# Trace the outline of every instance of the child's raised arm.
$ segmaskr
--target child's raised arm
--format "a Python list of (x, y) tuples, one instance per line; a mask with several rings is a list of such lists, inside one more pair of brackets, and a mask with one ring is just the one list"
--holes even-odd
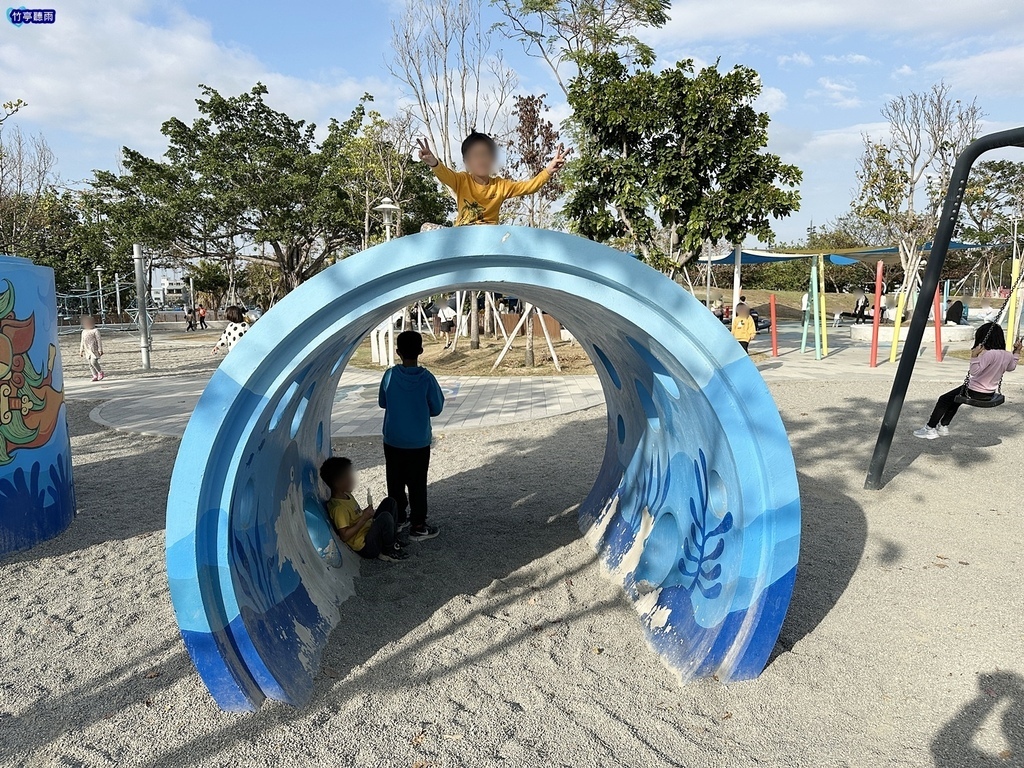
[(507, 192), (509, 197), (527, 196), (537, 192), (559, 171), (564, 167), (567, 158), (572, 151), (572, 147), (566, 150), (563, 144), (559, 144), (554, 157), (543, 170), (531, 179), (524, 181), (510, 181)]
[(419, 158), (428, 165), (441, 183), (454, 190), (457, 183), (457, 176), (455, 172), (445, 166), (436, 156), (430, 148), (426, 139), (417, 139), (417, 145), (419, 152)]

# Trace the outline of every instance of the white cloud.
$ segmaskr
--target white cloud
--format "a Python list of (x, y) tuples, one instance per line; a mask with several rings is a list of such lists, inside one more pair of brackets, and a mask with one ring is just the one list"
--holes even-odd
[(782, 55), (777, 58), (778, 65), (783, 68), (787, 68), (790, 64), (808, 67), (813, 66), (813, 60), (809, 55), (801, 51), (793, 54), (786, 55)]
[(858, 89), (851, 82), (827, 77), (822, 77), (817, 80), (819, 88), (807, 91), (807, 98), (825, 98), (833, 106), (845, 109), (859, 107), (862, 103), (856, 94)]
[(800, 213), (772, 225), (776, 233), (782, 241), (797, 241), (804, 237), (807, 228), (812, 222), (820, 224), (848, 211), (854, 193), (856, 164), (863, 147), (863, 135), (882, 138), (888, 135), (888, 125), (880, 122), (858, 123), (836, 129), (815, 131), (809, 130), (804, 126), (772, 121), (769, 149), (780, 155), (784, 161), (796, 164), (805, 173), (801, 188), (802, 205)]
[(907, 64), (903, 64), (892, 72), (892, 77), (895, 79), (909, 77), (915, 75), (915, 70)]
[[(41, 131), (64, 130), (85, 139), (112, 140), (151, 153), (162, 151), (164, 143), (158, 127), (172, 115), (188, 120), (196, 113), (194, 101), (200, 94), (197, 85), (202, 82), (232, 96), (247, 90), (259, 79), (269, 87), (268, 103), (295, 116), (322, 124), (328, 116), (346, 117), (360, 96), (368, 90), (386, 102), (395, 98), (392, 87), (381, 81), (362, 81), (337, 73), (319, 83), (275, 73), (249, 52), (220, 45), (213, 39), (209, 25), (173, 7), (151, 0), (115, 0), (103, 3), (102, 20), (98, 19), (94, 2), (69, 0), (59, 6), (58, 23), (44, 28), (27, 27), (4, 29), (5, 41), (0, 47), (0, 78), (10, 95), (24, 99), (30, 106), (18, 117)], [(160, 24), (141, 20), (156, 10), (163, 13)]]
[(808, 0), (675, 0), (670, 14), (671, 20), (663, 29), (651, 32), (648, 36), (654, 43), (689, 41), (729, 40), (764, 37), (772, 34), (793, 35), (805, 32), (832, 30), (846, 34), (862, 31), (886, 34), (905, 32), (914, 35), (924, 35), (935, 32), (946, 33), (953, 28), (960, 34), (968, 30), (999, 28), (1002, 32), (1024, 31), (1024, 3), (1001, 0), (901, 0), (860, 0), (856, 2), (827, 2)]
[(863, 54), (852, 53), (843, 55), (827, 55), (823, 57), (826, 62), (833, 63), (843, 63), (857, 65), (874, 64), (879, 62)]
[(979, 94), (1024, 97), (1024, 79), (1020, 76), (1024, 69), (1024, 46), (1015, 46), (1007, 48), (985, 51), (966, 56), (941, 60), (928, 66), (927, 70), (946, 80), (959, 90)]
[(773, 114), (786, 108), (788, 99), (786, 94), (781, 89), (774, 87), (764, 87), (760, 95), (755, 101), (754, 105), (755, 109)]

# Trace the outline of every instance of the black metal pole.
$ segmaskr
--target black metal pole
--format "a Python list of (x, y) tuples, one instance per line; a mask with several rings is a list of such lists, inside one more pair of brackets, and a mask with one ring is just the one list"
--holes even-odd
[(871, 490), (880, 489), (882, 476), (926, 327), (929, 312), (958, 216), (970, 170), (979, 156), (994, 149), (1010, 146), (1024, 147), (1024, 127), (986, 135), (972, 142), (959, 157), (953, 170), (944, 203), (941, 217), (934, 239), (921, 285), (920, 296), (926, 300), (919, 300), (914, 310), (903, 350), (869, 467), (864, 488)]

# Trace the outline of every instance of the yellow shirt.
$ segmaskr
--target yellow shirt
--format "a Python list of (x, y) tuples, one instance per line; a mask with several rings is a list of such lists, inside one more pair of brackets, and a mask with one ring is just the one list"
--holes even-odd
[(733, 323), (733, 328), (732, 333), (737, 340), (748, 342), (757, 335), (756, 325), (752, 317), (749, 316), (745, 317), (735, 317)]
[[(345, 498), (332, 498), (327, 501), (327, 512), (337, 531), (353, 525), (362, 513), (356, 500), (349, 496)], [(347, 543), (350, 548), (355, 551), (361, 550), (365, 543), (365, 539), (372, 520), (366, 523)]]
[(550, 180), (551, 176), (546, 169), (527, 181), (515, 181), (503, 178), (492, 178), (488, 184), (480, 185), (468, 172), (454, 172), (439, 161), (437, 166), (432, 169), (436, 177), (451, 190), (456, 199), (458, 209), (455, 225), (460, 226), (474, 224), (498, 224), (500, 207), (504, 201), (510, 198), (534, 194)]

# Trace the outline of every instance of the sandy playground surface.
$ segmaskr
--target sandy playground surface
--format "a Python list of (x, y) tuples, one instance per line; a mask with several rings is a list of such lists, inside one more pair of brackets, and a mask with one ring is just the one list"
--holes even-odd
[[(579, 539), (573, 510), (589, 489), (604, 445), (601, 408), (528, 424), (440, 435), (432, 465), (431, 518), (443, 527), (441, 538), (418, 544), (407, 564), (367, 563), (329, 645), (313, 701), (302, 711), (268, 703), (256, 716), (219, 713), (193, 669), (179, 638), (166, 588), (162, 531), (165, 495), (178, 441), (120, 434), (91, 423), (89, 401), (69, 402), (80, 514), (67, 533), (26, 553), (0, 559), (0, 765), (7, 766), (568, 766), (1024, 766), (1024, 626), (1021, 619), (1024, 524), (1019, 505), (1024, 454), (1024, 397), (1018, 380), (1007, 388), (1009, 403), (996, 411), (962, 413), (949, 440), (919, 441), (910, 436), (943, 386), (917, 383), (911, 392), (882, 492), (860, 488), (889, 385), (876, 381), (774, 383), (772, 389), (790, 432), (802, 486), (804, 525), (800, 569), (792, 604), (773, 658), (759, 680), (725, 686), (710, 679), (681, 686), (644, 645), (634, 613)], [(376, 496), (383, 490), (383, 459), (377, 439), (335, 442), (335, 451), (355, 458)], [(185, 347), (169, 368), (194, 369)], [(77, 357), (67, 358), (69, 376), (77, 375)]]

